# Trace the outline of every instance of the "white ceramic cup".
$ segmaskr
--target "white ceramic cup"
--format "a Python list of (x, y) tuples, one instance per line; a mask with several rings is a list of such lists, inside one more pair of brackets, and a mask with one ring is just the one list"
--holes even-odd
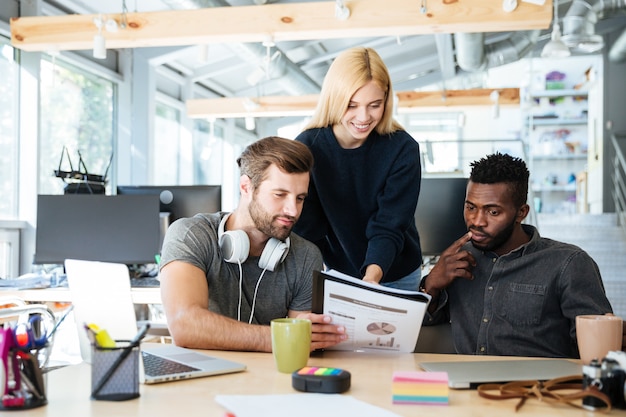
[(612, 315), (581, 315), (576, 317), (576, 329), (578, 346), (581, 360), (584, 364), (588, 364), (594, 359), (601, 361), (609, 351), (620, 351), (622, 346), (623, 324), (622, 318)]

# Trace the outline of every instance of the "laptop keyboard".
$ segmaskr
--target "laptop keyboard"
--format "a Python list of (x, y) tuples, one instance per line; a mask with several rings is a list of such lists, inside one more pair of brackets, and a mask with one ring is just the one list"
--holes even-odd
[(142, 355), (145, 374), (151, 376), (159, 376), (168, 375), (198, 370), (198, 369), (190, 366), (161, 357), (142, 351)]
[(131, 288), (149, 288), (156, 287), (156, 288), (160, 287), (160, 281), (155, 277), (134, 277), (130, 279)]

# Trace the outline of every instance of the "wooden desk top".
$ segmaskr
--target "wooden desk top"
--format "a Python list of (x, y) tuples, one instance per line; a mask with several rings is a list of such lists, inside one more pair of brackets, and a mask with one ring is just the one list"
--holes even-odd
[[(34, 289), (19, 290), (11, 289), (0, 289), (0, 297), (18, 297), (29, 302), (71, 302), (71, 294), (69, 288), (65, 287), (60, 287), (56, 288)], [(161, 304), (160, 288), (131, 288), (131, 296), (135, 304)]]
[[(153, 385), (140, 385), (140, 398), (121, 402), (96, 401), (90, 399), (90, 364), (80, 364), (52, 371), (47, 375), (48, 405), (27, 411), (28, 417), (51, 416), (67, 417), (132, 416), (195, 416), (222, 417), (227, 411), (214, 400), (216, 394), (233, 395), (287, 394), (297, 393), (291, 386), (291, 375), (279, 373), (275, 368), (272, 355), (266, 353), (213, 351), (208, 354), (246, 363), (247, 370), (240, 373), (171, 382)], [(517, 400), (496, 401), (480, 398), (475, 390), (450, 390), (448, 406), (404, 405), (393, 405), (391, 399), (391, 380), (393, 371), (410, 371), (419, 369), (418, 362), (444, 360), (465, 360), (468, 356), (432, 354), (382, 354), (378, 355), (348, 352), (327, 352), (320, 356), (314, 356), (308, 361), (311, 366), (337, 367), (348, 370), (352, 375), (351, 389), (344, 393), (364, 402), (387, 409), (401, 416), (466, 417), (540, 416), (545, 417), (591, 417), (593, 413), (566, 405), (546, 403), (531, 399), (516, 413), (514, 409)], [(350, 416), (350, 410), (338, 410), (337, 416)], [(625, 410), (613, 410), (610, 415), (626, 415)], [(495, 357), (479, 357), (486, 360)]]

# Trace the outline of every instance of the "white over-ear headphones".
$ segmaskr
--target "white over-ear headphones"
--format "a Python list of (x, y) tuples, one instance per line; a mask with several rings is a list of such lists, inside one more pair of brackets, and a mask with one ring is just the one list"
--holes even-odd
[[(218, 236), (220, 249), (223, 257), (226, 262), (240, 264), (246, 261), (250, 248), (249, 236), (242, 230), (225, 231), (225, 224), (230, 214), (223, 216), (218, 228)], [(274, 238), (270, 238), (267, 242), (263, 251), (259, 259), (258, 266), (262, 269), (272, 271), (285, 259), (288, 253), (290, 245), (289, 237), (284, 241)]]

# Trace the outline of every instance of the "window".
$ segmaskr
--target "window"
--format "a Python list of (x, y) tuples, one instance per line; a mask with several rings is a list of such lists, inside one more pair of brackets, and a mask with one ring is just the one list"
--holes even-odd
[(193, 140), (193, 153), (196, 157), (194, 159), (194, 184), (222, 184), (224, 152), (223, 150), (224, 144), (224, 129), (219, 126), (216, 126), (216, 122), (208, 122), (204, 120), (196, 120), (194, 123)]
[[(41, 65), (41, 124), (39, 188), (41, 194), (60, 194), (64, 192), (64, 181), (54, 175), (54, 171), (59, 168), (64, 147), (67, 149), (74, 170), (79, 170), (98, 175), (104, 175), (111, 159), (114, 141), (114, 119), (115, 83), (53, 58), (52, 60), (43, 59)], [(70, 162), (66, 155), (63, 159), (62, 170), (70, 170)], [(84, 167), (78, 165), (81, 156)]]
[(14, 58), (15, 52), (6, 39), (0, 39), (0, 194), (2, 198), (0, 202), (0, 218), (12, 219), (17, 218), (18, 180), (18, 148), (16, 123), (17, 119), (17, 96), (19, 84), (18, 77), (18, 67)]
[(459, 146), (462, 132), (462, 113), (450, 112), (452, 113), (424, 113), (407, 115), (406, 130), (420, 143), (421, 156), (423, 167), (425, 173), (448, 172), (462, 171), (460, 164)]
[(154, 129), (154, 161), (152, 167), (152, 183), (156, 185), (175, 185), (182, 184), (182, 180), (184, 165), (182, 162), (181, 118), (181, 111), (177, 108), (161, 101), (157, 101), (156, 106), (156, 113)]

